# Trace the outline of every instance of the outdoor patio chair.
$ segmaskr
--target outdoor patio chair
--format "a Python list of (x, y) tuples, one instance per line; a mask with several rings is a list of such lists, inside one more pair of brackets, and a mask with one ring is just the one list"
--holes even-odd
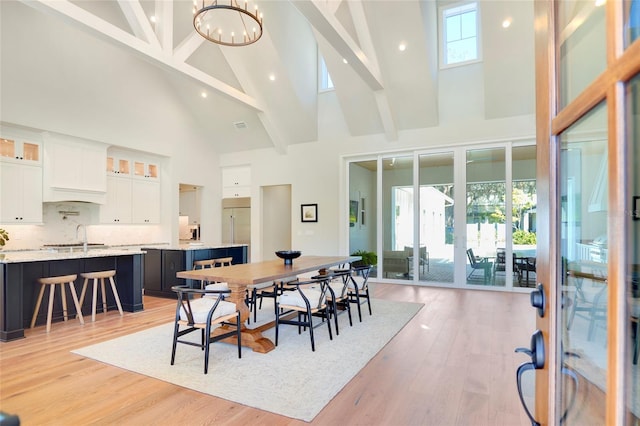
[(483, 258), (475, 256), (473, 252), (473, 249), (469, 248), (466, 252), (471, 266), (471, 271), (467, 277), (467, 280), (471, 278), (475, 271), (480, 270), (484, 271), (484, 280), (486, 284), (491, 275), (492, 266), (492, 262), (489, 262), (487, 258)]
[[(496, 254), (496, 260), (494, 264), (493, 278), (495, 282), (496, 272), (506, 272), (506, 254), (505, 249), (498, 248)], [(512, 255), (512, 264), (513, 274), (518, 278), (518, 282), (522, 280), (520, 270), (518, 266), (516, 254), (514, 252)]]

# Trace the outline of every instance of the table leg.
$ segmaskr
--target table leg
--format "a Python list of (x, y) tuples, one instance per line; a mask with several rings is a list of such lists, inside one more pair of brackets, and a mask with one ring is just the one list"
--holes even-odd
[[(240, 319), (242, 323), (241, 330), (241, 341), (242, 346), (250, 348), (255, 352), (264, 353), (269, 352), (275, 348), (274, 343), (262, 335), (261, 331), (265, 329), (261, 327), (253, 329), (247, 328), (245, 324), (250, 315), (250, 311), (245, 302), (245, 288), (235, 288), (230, 285), (232, 292), (227, 298), (228, 301), (235, 303), (240, 311)], [(228, 332), (229, 326), (223, 326), (213, 331), (213, 335), (222, 334)], [(236, 344), (236, 337), (230, 337), (222, 341), (230, 343)]]

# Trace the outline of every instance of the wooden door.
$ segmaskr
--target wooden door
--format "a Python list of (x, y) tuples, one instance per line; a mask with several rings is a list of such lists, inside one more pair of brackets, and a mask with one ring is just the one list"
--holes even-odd
[(638, 424), (638, 370), (632, 361), (637, 334), (633, 320), (639, 314), (633, 309), (638, 300), (636, 266), (638, 262), (638, 213), (633, 201), (640, 193), (637, 168), (640, 125), (638, 114), (640, 79), (640, 43), (637, 39), (640, 28), (640, 0), (603, 1), (535, 1), (538, 182), (538, 274), (548, 300), (543, 315), (536, 320), (544, 346), (544, 364), (536, 371), (534, 421), (543, 424)]

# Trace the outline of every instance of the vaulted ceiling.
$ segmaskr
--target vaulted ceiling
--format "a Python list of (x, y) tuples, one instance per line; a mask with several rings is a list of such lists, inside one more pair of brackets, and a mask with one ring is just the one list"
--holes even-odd
[[(264, 34), (256, 44), (243, 47), (224, 47), (205, 41), (192, 27), (192, 0), (54, 0), (1, 0), (1, 121), (82, 136), (117, 144), (140, 138), (171, 138), (200, 137), (213, 143), (219, 153), (265, 148), (286, 152), (288, 145), (319, 140), (318, 107), (318, 50), (325, 60), (333, 82), (340, 113), (350, 136), (384, 134), (387, 141), (397, 140), (400, 131), (438, 126), (443, 93), (439, 88), (437, 7), (445, 2), (409, 0), (333, 1), (303, 0), (259, 0), (264, 19)], [(528, 1), (482, 1), (481, 10), (486, 63), (481, 71), (494, 77), (483, 77), (484, 113), (487, 118), (533, 113), (532, 4)], [(523, 25), (515, 35), (505, 35), (499, 24), (508, 16)], [(510, 64), (519, 64), (527, 73), (514, 79)], [(397, 48), (401, 42), (408, 46), (404, 52)]]

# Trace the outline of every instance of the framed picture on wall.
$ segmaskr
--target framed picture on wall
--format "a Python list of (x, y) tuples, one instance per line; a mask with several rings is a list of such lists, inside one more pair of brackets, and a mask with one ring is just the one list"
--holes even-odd
[(301, 222), (318, 222), (318, 209), (317, 204), (301, 204)]

